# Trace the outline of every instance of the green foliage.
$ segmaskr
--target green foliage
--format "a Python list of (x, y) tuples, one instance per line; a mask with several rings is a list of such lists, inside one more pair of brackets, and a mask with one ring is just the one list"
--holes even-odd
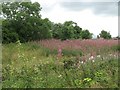
[(74, 25), (73, 27), (74, 22), (70, 21), (66, 21), (65, 23), (64, 21), (64, 24), (62, 32), (63, 33), (62, 36), (62, 40), (70, 39), (74, 38)]
[(82, 28), (80, 28), (75, 22), (74, 30), (74, 34), (75, 34), (74, 38), (77, 39), (82, 38), (81, 32), (82, 34)]
[(2, 69), (2, 87), (5, 88), (118, 88), (118, 60), (115, 58), (109, 58), (102, 60), (100, 59), (102, 58), (96, 58), (94, 62), (89, 61), (84, 64), (82, 63), (78, 63), (78, 61), (73, 57), (67, 57), (65, 56), (59, 60), (56, 60), (53, 53), (48, 56), (47, 56), (43, 54), (49, 52), (46, 50), (41, 46), (35, 43), (29, 42), (31, 43), (20, 43), (20, 41), (19, 41), (16, 43), (4, 44), (3, 47), (3, 59), (2, 64), (3, 62)]
[(62, 52), (63, 56), (79, 56), (77, 55), (82, 56), (82, 51), (80, 50), (66, 50), (64, 48)]
[(112, 50), (120, 52), (120, 45), (116, 45), (118, 46), (114, 46), (111, 48)]
[(92, 33), (91, 33), (87, 30), (83, 30), (81, 35), (82, 37), (82, 39), (91, 39), (92, 37)]
[(104, 30), (102, 30), (100, 34), (99, 34), (101, 38), (107, 39), (111, 39), (111, 37), (110, 33)]
[[(70, 39), (91, 39), (92, 37), (92, 33), (89, 32), (89, 30), (82, 30), (82, 28), (78, 26), (76, 22), (70, 21), (65, 21), (63, 24), (59, 23), (58, 24), (56, 23), (51, 22), (48, 18), (42, 19), (40, 13), (41, 9), (42, 9), (39, 3), (37, 2), (31, 3), (33, 2), (4, 2), (6, 3), (2, 3), (2, 12), (0, 12), (3, 15), (4, 19), (4, 20), (0, 20), (0, 24), (3, 21), (2, 25), (3, 35), (3, 43), (6, 43), (15, 42), (18, 40), (20, 40), (22, 42), (34, 41), (36, 40), (47, 39), (54, 38), (63, 40)], [(102, 37), (106, 39), (110, 39), (111, 37), (110, 33), (106, 32), (107, 31), (102, 30), (100, 34), (100, 37)], [(99, 39), (99, 36), (98, 37)]]
[(62, 24), (61, 23), (55, 24), (53, 24), (52, 32), (53, 36), (53, 38), (64, 40), (69, 39), (77, 39), (81, 38), (82, 27), (81, 29), (75, 22), (71, 21), (66, 21)]
[(51, 37), (50, 31), (51, 25), (50, 27), (51, 23), (49, 20), (50, 19), (44, 18), (46, 19), (41, 19), (40, 11), (41, 9), (40, 4), (36, 2), (35, 3), (27, 2), (16, 2), (12, 3), (8, 2), (7, 3), (3, 3), (2, 6), (2, 12), (5, 19), (5, 21), (4, 19), (2, 26), (3, 24), (2, 30), (3, 28), (3, 43), (15, 42), (16, 41), (19, 39), (21, 42), (25, 42), (29, 41), (34, 40), (46, 39)]
[(62, 37), (62, 31), (63, 25), (60, 23), (56, 24), (53, 24), (52, 31), (52, 37), (57, 39), (61, 39)]
[(100, 38), (98, 34), (97, 36), (98, 40)]

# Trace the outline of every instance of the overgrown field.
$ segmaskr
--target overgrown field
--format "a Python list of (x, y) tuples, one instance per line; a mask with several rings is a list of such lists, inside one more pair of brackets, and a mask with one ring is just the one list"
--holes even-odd
[(45, 41), (33, 42), (25, 43), (15, 42), (17, 43), (4, 44), (2, 48), (3, 49), (2, 56), (2, 82), (3, 80), (2, 87), (5, 88), (118, 88), (118, 51), (120, 50), (120, 46), (118, 46), (118, 41), (116, 40), (68, 40), (64, 41), (54, 40), (43, 40)]

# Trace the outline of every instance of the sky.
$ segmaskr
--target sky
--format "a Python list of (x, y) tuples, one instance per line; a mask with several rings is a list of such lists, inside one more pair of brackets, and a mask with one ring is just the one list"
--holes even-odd
[(105, 0), (105, 2), (101, 0), (30, 0), (33, 2), (39, 2), (42, 8), (41, 12), (42, 18), (49, 18), (50, 21), (57, 23), (64, 23), (66, 21), (73, 21), (77, 23), (83, 30), (87, 29), (96, 36), (97, 35), (103, 30), (110, 32), (113, 38), (114, 37), (118, 36), (118, 0)]

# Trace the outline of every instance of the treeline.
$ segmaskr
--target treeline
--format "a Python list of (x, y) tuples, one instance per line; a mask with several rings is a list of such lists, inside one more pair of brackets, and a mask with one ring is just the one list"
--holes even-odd
[[(15, 41), (19, 40), (22, 42), (26, 42), (36, 40), (47, 39), (54, 38), (63, 40), (70, 39), (91, 39), (93, 34), (88, 31), (90, 30), (84, 30), (80, 27), (75, 22), (71, 21), (66, 21), (63, 23), (55, 23), (51, 22), (48, 18), (42, 19), (41, 16), (40, 12), (42, 8), (38, 2), (33, 3), (29, 2), (12, 2), (14, 3), (8, 2), (4, 2), (6, 3), (2, 3), (2, 10), (1, 14), (3, 15), (2, 29), (3, 30), (2, 33), (3, 40), (1, 41), (4, 43), (17, 42)], [(102, 37), (107, 36), (104, 38), (108, 39), (111, 38), (111, 34), (103, 30), (99, 35), (98, 37)]]

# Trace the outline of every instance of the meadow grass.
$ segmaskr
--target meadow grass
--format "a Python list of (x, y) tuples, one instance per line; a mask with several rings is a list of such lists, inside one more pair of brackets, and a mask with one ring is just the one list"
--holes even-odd
[[(2, 83), (3, 81), (2, 87), (5, 88), (118, 88), (118, 58), (113, 56), (99, 57), (95, 58), (95, 61), (89, 60), (88, 61), (84, 63), (78, 62), (77, 58), (75, 57), (79, 54), (81, 57), (83, 52), (79, 51), (63, 51), (64, 52), (62, 58), (57, 59), (57, 50), (51, 50), (40, 45), (36, 43), (31, 42), (27, 43), (21, 43), (17, 42), (19, 43), (4, 44), (2, 50), (3, 48), (2, 65)], [(116, 49), (114, 46), (114, 50), (116, 51)]]

